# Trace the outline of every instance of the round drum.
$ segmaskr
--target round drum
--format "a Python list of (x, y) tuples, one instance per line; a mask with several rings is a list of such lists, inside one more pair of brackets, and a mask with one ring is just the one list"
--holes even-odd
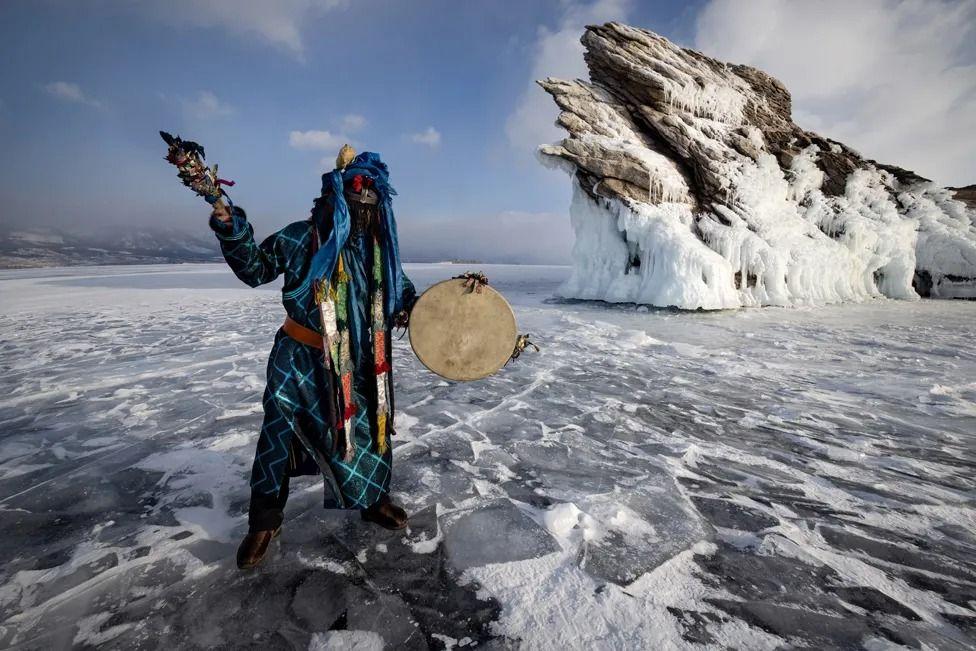
[(517, 331), (514, 313), (505, 298), (490, 286), (484, 285), (476, 292), (465, 279), (452, 279), (433, 285), (417, 300), (410, 314), (409, 329), (410, 343), (419, 360), (431, 371), (450, 380), (467, 381), (481, 379), (498, 371), (511, 357), (516, 343)]

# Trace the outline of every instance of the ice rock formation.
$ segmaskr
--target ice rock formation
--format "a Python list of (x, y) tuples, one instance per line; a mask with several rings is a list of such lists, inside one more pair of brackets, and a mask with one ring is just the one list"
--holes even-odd
[(566, 297), (706, 309), (746, 306), (815, 304), (862, 300), (876, 295), (897, 298), (976, 296), (976, 210), (953, 198), (952, 192), (906, 170), (868, 160), (845, 145), (800, 128), (792, 122), (790, 93), (780, 82), (756, 68), (719, 62), (650, 32), (615, 23), (588, 27), (582, 39), (591, 81), (547, 79), (539, 82), (562, 110), (556, 122), (570, 133), (566, 140), (539, 148), (543, 162), (565, 168), (575, 181), (571, 217), (576, 236), (573, 274), (561, 291)]

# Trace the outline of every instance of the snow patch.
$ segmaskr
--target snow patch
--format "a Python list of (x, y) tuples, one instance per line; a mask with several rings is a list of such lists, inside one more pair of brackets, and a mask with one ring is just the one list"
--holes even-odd
[[(635, 649), (680, 648), (687, 646), (680, 625), (668, 608), (693, 608), (699, 612), (704, 609), (700, 597), (707, 591), (696, 573), (695, 554), (709, 555), (715, 551), (714, 545), (702, 541), (626, 586), (599, 582), (578, 567), (572, 552), (557, 552), (539, 558), (467, 569), (464, 579), (476, 581), (485, 595), (495, 597), (504, 607), (491, 632), (519, 642), (519, 647), (527, 649), (631, 648)], [(721, 646), (735, 646), (740, 648), (773, 649), (781, 645), (781, 639), (750, 627), (742, 621), (730, 620), (709, 629)]]
[(381, 651), (385, 648), (383, 638), (377, 633), (370, 631), (343, 630), (314, 633), (309, 644), (308, 651)]

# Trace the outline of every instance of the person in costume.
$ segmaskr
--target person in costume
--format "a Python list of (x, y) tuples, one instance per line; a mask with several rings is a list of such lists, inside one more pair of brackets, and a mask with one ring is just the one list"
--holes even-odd
[(326, 483), (326, 508), (359, 509), (363, 519), (393, 530), (407, 526), (407, 514), (389, 498), (392, 465), (393, 401), (391, 328), (406, 326), (417, 292), (401, 268), (388, 168), (376, 153), (365, 152), (358, 155), (347, 145), (340, 151), (335, 170), (322, 176), (322, 195), (316, 200), (309, 219), (290, 224), (258, 244), (242, 208), (215, 206), (210, 222), (228, 264), (238, 278), (253, 288), (283, 275), (282, 301), (286, 312), (285, 323), (276, 335), (267, 368), (267, 385), (263, 399), (264, 415), (250, 480), (249, 530), (236, 553), (239, 568), (252, 568), (262, 560), (272, 539), (280, 533), (290, 476), (321, 473)]

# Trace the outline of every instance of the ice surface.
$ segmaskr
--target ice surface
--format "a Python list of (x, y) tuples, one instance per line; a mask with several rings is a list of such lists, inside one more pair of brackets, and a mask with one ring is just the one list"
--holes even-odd
[(559, 548), (552, 536), (518, 508), (510, 499), (500, 499), (452, 514), (444, 524), (447, 534), (444, 541), (444, 547), (453, 568), (462, 570), (494, 563), (500, 563), (533, 558), (555, 551)]
[[(247, 478), (258, 428), (266, 355), (282, 315), (277, 292), (245, 289), (220, 265), (0, 272), (0, 506), (4, 523), (0, 555), (0, 647), (204, 648), (258, 646), (274, 648), (395, 647), (649, 648), (914, 647), (961, 649), (976, 645), (976, 510), (973, 502), (976, 423), (976, 303), (871, 299), (862, 304), (810, 309), (690, 313), (551, 298), (574, 273), (569, 268), (484, 266), (487, 276), (513, 303), (521, 328), (543, 347), (484, 382), (456, 385), (433, 376), (397, 341), (398, 430), (393, 490), (412, 515), (409, 529), (395, 533), (364, 525), (355, 514), (322, 511), (320, 482), (295, 481), (282, 536), (258, 571), (238, 572), (232, 554), (246, 526)], [(467, 269), (448, 265), (408, 265), (407, 271), (421, 288)]]

